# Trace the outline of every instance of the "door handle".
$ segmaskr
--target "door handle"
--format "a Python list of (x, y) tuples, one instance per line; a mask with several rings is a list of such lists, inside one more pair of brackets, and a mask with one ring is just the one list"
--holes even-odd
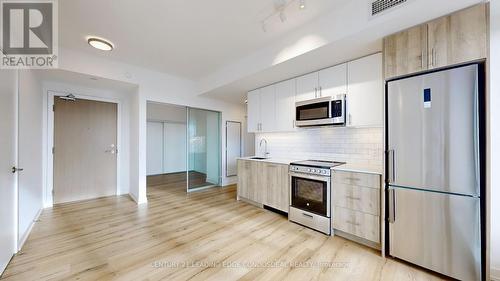
[(394, 223), (395, 221), (396, 216), (395, 212), (396, 212), (395, 208), (396, 202), (395, 190), (393, 189), (389, 189), (389, 212), (388, 217), (389, 223)]
[(16, 168), (14, 165), (12, 168), (12, 173), (20, 172), (24, 170), (23, 168)]

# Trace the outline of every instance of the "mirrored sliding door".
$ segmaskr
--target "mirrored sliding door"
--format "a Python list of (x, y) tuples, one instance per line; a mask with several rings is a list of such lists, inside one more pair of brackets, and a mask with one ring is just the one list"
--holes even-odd
[(188, 172), (187, 179), (187, 192), (199, 189), (213, 186), (217, 186), (221, 184), (221, 142), (220, 125), (221, 121), (220, 112), (192, 108), (188, 108), (188, 121), (187, 136), (188, 140), (187, 151), (187, 168)]

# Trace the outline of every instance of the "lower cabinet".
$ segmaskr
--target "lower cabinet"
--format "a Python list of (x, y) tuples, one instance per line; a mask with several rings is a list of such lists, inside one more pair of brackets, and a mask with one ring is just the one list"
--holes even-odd
[(288, 170), (289, 166), (285, 164), (279, 164), (240, 159), (238, 162), (238, 183), (237, 192), (238, 200), (243, 199), (249, 200), (256, 204), (265, 205), (284, 212), (288, 213), (289, 205), (289, 181)]
[(332, 195), (333, 209), (332, 222), (334, 232), (338, 230), (349, 235), (360, 238), (371, 243), (380, 244), (381, 206), (381, 175), (338, 171), (334, 171), (333, 175), (332, 184), (333, 190)]
[(263, 163), (263, 172), (261, 173), (264, 183), (265, 188), (264, 205), (268, 206), (281, 211), (288, 213), (289, 207), (289, 201), (290, 197), (289, 192), (290, 191), (288, 170), (289, 166), (288, 165), (268, 163)]

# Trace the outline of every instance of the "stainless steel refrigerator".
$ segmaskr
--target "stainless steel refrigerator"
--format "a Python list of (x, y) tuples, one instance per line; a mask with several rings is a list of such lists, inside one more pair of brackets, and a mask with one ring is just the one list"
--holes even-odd
[(479, 98), (483, 89), (479, 71), (483, 68), (478, 64), (466, 66), (387, 82), (387, 160), (389, 251), (392, 256), (460, 280), (481, 280), (481, 188), (481, 149)]

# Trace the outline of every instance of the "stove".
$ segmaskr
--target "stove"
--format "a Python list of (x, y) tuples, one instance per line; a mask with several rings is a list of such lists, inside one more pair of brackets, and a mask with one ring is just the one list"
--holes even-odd
[(290, 199), (289, 220), (330, 235), (331, 233), (331, 168), (344, 164), (343, 162), (315, 160), (308, 160), (306, 161), (300, 161), (291, 163), (289, 168), (290, 180)]
[(341, 165), (345, 164), (345, 162), (330, 161), (316, 160), (306, 160), (304, 161), (299, 161), (291, 163), (290, 168), (290, 172), (304, 173), (307, 174), (325, 176), (331, 176), (331, 168)]

